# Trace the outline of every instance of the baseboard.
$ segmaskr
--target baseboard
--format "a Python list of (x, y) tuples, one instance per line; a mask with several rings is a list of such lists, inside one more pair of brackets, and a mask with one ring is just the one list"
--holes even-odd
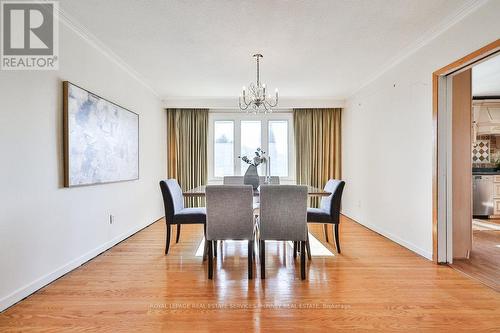
[(433, 259), (432, 252), (427, 251), (389, 232), (375, 225), (366, 222), (362, 222), (358, 219), (353, 218), (343, 212), (341, 214), (345, 216), (355, 222), (391, 240), (425, 258), (432, 261)]
[(79, 267), (83, 264), (128, 238), (145, 228), (158, 221), (160, 219), (154, 220), (156, 221), (146, 223), (146, 224), (137, 226), (118, 236), (100, 246), (65, 264), (53, 271), (22, 287), (13, 292), (0, 300), (0, 313), (20, 301), (42, 288), (66, 274)]

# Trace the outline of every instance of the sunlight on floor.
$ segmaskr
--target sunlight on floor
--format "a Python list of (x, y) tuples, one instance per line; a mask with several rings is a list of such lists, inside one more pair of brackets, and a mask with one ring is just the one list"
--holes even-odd
[(492, 223), (488, 223), (488, 221), (487, 220), (483, 220), (473, 219), (473, 230), (485, 231), (486, 230), (495, 230), (500, 231), (500, 225)]
[[(323, 256), (321, 257), (329, 256), (333, 256), (335, 255), (316, 238), (310, 233), (309, 234), (309, 238), (311, 251), (311, 255), (314, 256)], [(195, 256), (199, 257), (203, 256), (203, 253), (205, 241), (206, 240), (202, 239), (197, 249)], [(292, 248), (293, 250), (293, 243), (291, 242), (287, 242), (291, 250)], [(235, 241), (229, 240), (231, 241), (224, 241), (227, 242), (242, 242), (240, 241)], [(269, 241), (269, 243), (272, 243), (277, 241)]]

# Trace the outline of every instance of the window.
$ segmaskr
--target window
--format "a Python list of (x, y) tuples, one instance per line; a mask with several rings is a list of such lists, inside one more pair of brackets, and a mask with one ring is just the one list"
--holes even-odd
[[(262, 148), (261, 141), (261, 121), (241, 121), (241, 147), (239, 156), (247, 156), (251, 161), (255, 155), (256, 148)], [(240, 174), (244, 175), (248, 167), (248, 164), (242, 161), (240, 163)], [(258, 170), (259, 174), (262, 174), (262, 165), (259, 165)]]
[(269, 155), (271, 159), (269, 163), (271, 171), (271, 175), (282, 176), (288, 176), (288, 122), (283, 120), (277, 121), (269, 121), (268, 148)]
[(226, 175), (234, 175), (234, 170), (233, 164), (234, 158), (234, 121), (216, 121), (214, 125), (214, 176), (219, 177)]
[(270, 164), (261, 164), (258, 169), (259, 175), (265, 176), (270, 165), (271, 176), (280, 176), (285, 181), (294, 181), (294, 164), (293, 129), (293, 116), (291, 112), (276, 113), (265, 115), (250, 115), (242, 113), (217, 112), (210, 112), (209, 116), (208, 165), (209, 182), (220, 182), (223, 176), (244, 175), (249, 166), (237, 157), (247, 155), (251, 160), (257, 148), (262, 148), (270, 158)]

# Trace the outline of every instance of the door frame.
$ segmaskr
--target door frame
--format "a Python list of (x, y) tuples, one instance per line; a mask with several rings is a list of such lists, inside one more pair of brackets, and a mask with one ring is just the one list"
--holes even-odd
[[(440, 150), (440, 140), (444, 140), (440, 129), (446, 130), (447, 124), (442, 122), (449, 117), (442, 117), (443, 113), (448, 114), (449, 103), (447, 101), (450, 97), (447, 87), (443, 87), (448, 81), (447, 76), (470, 67), (495, 53), (500, 52), (500, 38), (493, 42), (433, 72), (432, 77), (433, 111), (432, 119), (433, 123), (433, 164), (432, 187), (432, 195), (433, 207), (432, 211), (433, 229), (433, 261), (438, 264), (441, 263), (447, 263), (442, 259), (448, 257), (448, 255), (438, 255), (438, 248), (450, 248), (450, 244), (441, 244), (445, 241), (450, 242), (449, 228), (450, 222), (446, 212), (443, 213), (438, 207), (445, 207), (449, 206), (449, 202), (440, 190), (440, 186), (443, 178), (443, 170), (447, 173), (449, 168), (438, 163)], [(444, 231), (447, 235), (441, 235)]]

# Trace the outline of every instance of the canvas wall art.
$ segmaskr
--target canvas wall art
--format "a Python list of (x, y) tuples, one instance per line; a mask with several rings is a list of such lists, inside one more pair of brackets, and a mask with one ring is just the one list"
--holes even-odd
[(64, 106), (65, 172), (65, 186), (68, 187), (106, 183), (139, 179), (139, 115), (92, 93), (69, 82), (65, 81), (63, 84)]

